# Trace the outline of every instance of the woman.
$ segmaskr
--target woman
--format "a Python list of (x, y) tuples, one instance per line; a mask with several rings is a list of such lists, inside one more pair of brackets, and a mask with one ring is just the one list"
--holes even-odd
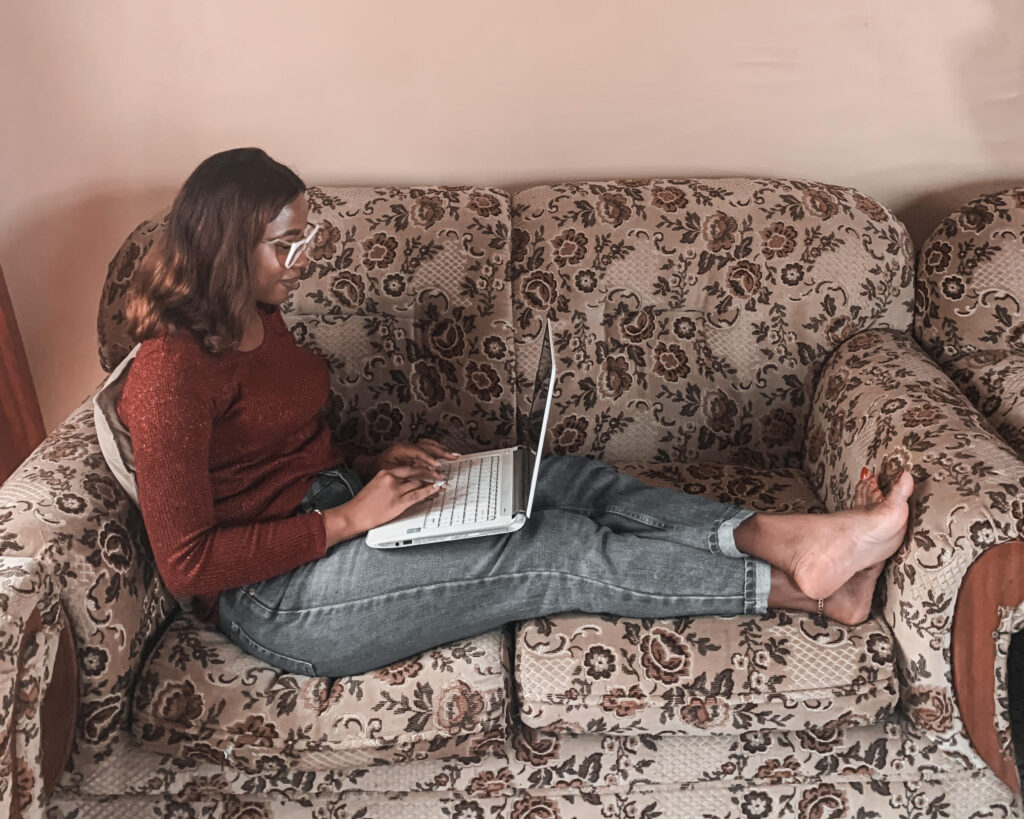
[(876, 578), (905, 533), (912, 479), (904, 473), (884, 500), (869, 473), (858, 486), (855, 508), (827, 515), (769, 515), (643, 484), (596, 460), (551, 456), (542, 463), (533, 514), (523, 529), (511, 534), (385, 552), (366, 547), (362, 535), (438, 491), (439, 463), (457, 457), (432, 440), (398, 444), (374, 455), (333, 444), (321, 416), (328, 399), (328, 370), (321, 358), (295, 344), (277, 308), (296, 287), (310, 233), (303, 181), (258, 149), (237, 149), (211, 156), (194, 171), (174, 201), (164, 239), (134, 283), (128, 312), (132, 333), (143, 342), (124, 387), (118, 410), (132, 435), (141, 508), (159, 570), (172, 594), (199, 597), (225, 634), (248, 651), (288, 671), (333, 676), (360, 673), (509, 621), (574, 609), (639, 617), (750, 613), (778, 607), (815, 611), (850, 624), (867, 618)]

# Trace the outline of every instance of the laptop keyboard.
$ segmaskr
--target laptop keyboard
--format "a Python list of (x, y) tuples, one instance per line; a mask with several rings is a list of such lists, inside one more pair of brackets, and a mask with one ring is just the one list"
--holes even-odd
[(444, 526), (490, 521), (497, 517), (500, 455), (490, 455), (479, 458), (468, 458), (452, 464), (442, 464), (438, 469), (445, 477), (446, 485), (433, 499), (428, 510), (424, 529), (431, 529)]

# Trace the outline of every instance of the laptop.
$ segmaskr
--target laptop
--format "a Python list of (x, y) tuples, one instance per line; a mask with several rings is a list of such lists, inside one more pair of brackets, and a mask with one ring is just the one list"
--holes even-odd
[(413, 507), (394, 520), (370, 530), (365, 537), (369, 546), (380, 549), (398, 548), (512, 532), (522, 528), (531, 513), (552, 400), (555, 377), (553, 339), (550, 322), (546, 322), (534, 393), (528, 417), (518, 419), (519, 446), (460, 456), (457, 460), (443, 461), (439, 469), (445, 476), (446, 486), (432, 498)]

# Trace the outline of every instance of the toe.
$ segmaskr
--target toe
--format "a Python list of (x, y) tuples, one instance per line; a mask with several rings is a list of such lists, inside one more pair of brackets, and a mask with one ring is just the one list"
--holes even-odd
[(906, 502), (910, 497), (914, 488), (914, 482), (909, 470), (905, 469), (897, 480), (891, 487), (888, 497), (901, 502)]
[(860, 478), (855, 488), (853, 500), (853, 506), (865, 506), (872, 502), (872, 488), (873, 472), (866, 466), (861, 468)]

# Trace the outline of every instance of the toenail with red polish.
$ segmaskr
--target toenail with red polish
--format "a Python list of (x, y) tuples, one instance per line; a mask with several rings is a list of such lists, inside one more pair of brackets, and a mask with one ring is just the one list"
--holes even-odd
[(870, 474), (870, 470), (866, 467), (862, 467), (860, 478), (862, 481), (868, 478)]

